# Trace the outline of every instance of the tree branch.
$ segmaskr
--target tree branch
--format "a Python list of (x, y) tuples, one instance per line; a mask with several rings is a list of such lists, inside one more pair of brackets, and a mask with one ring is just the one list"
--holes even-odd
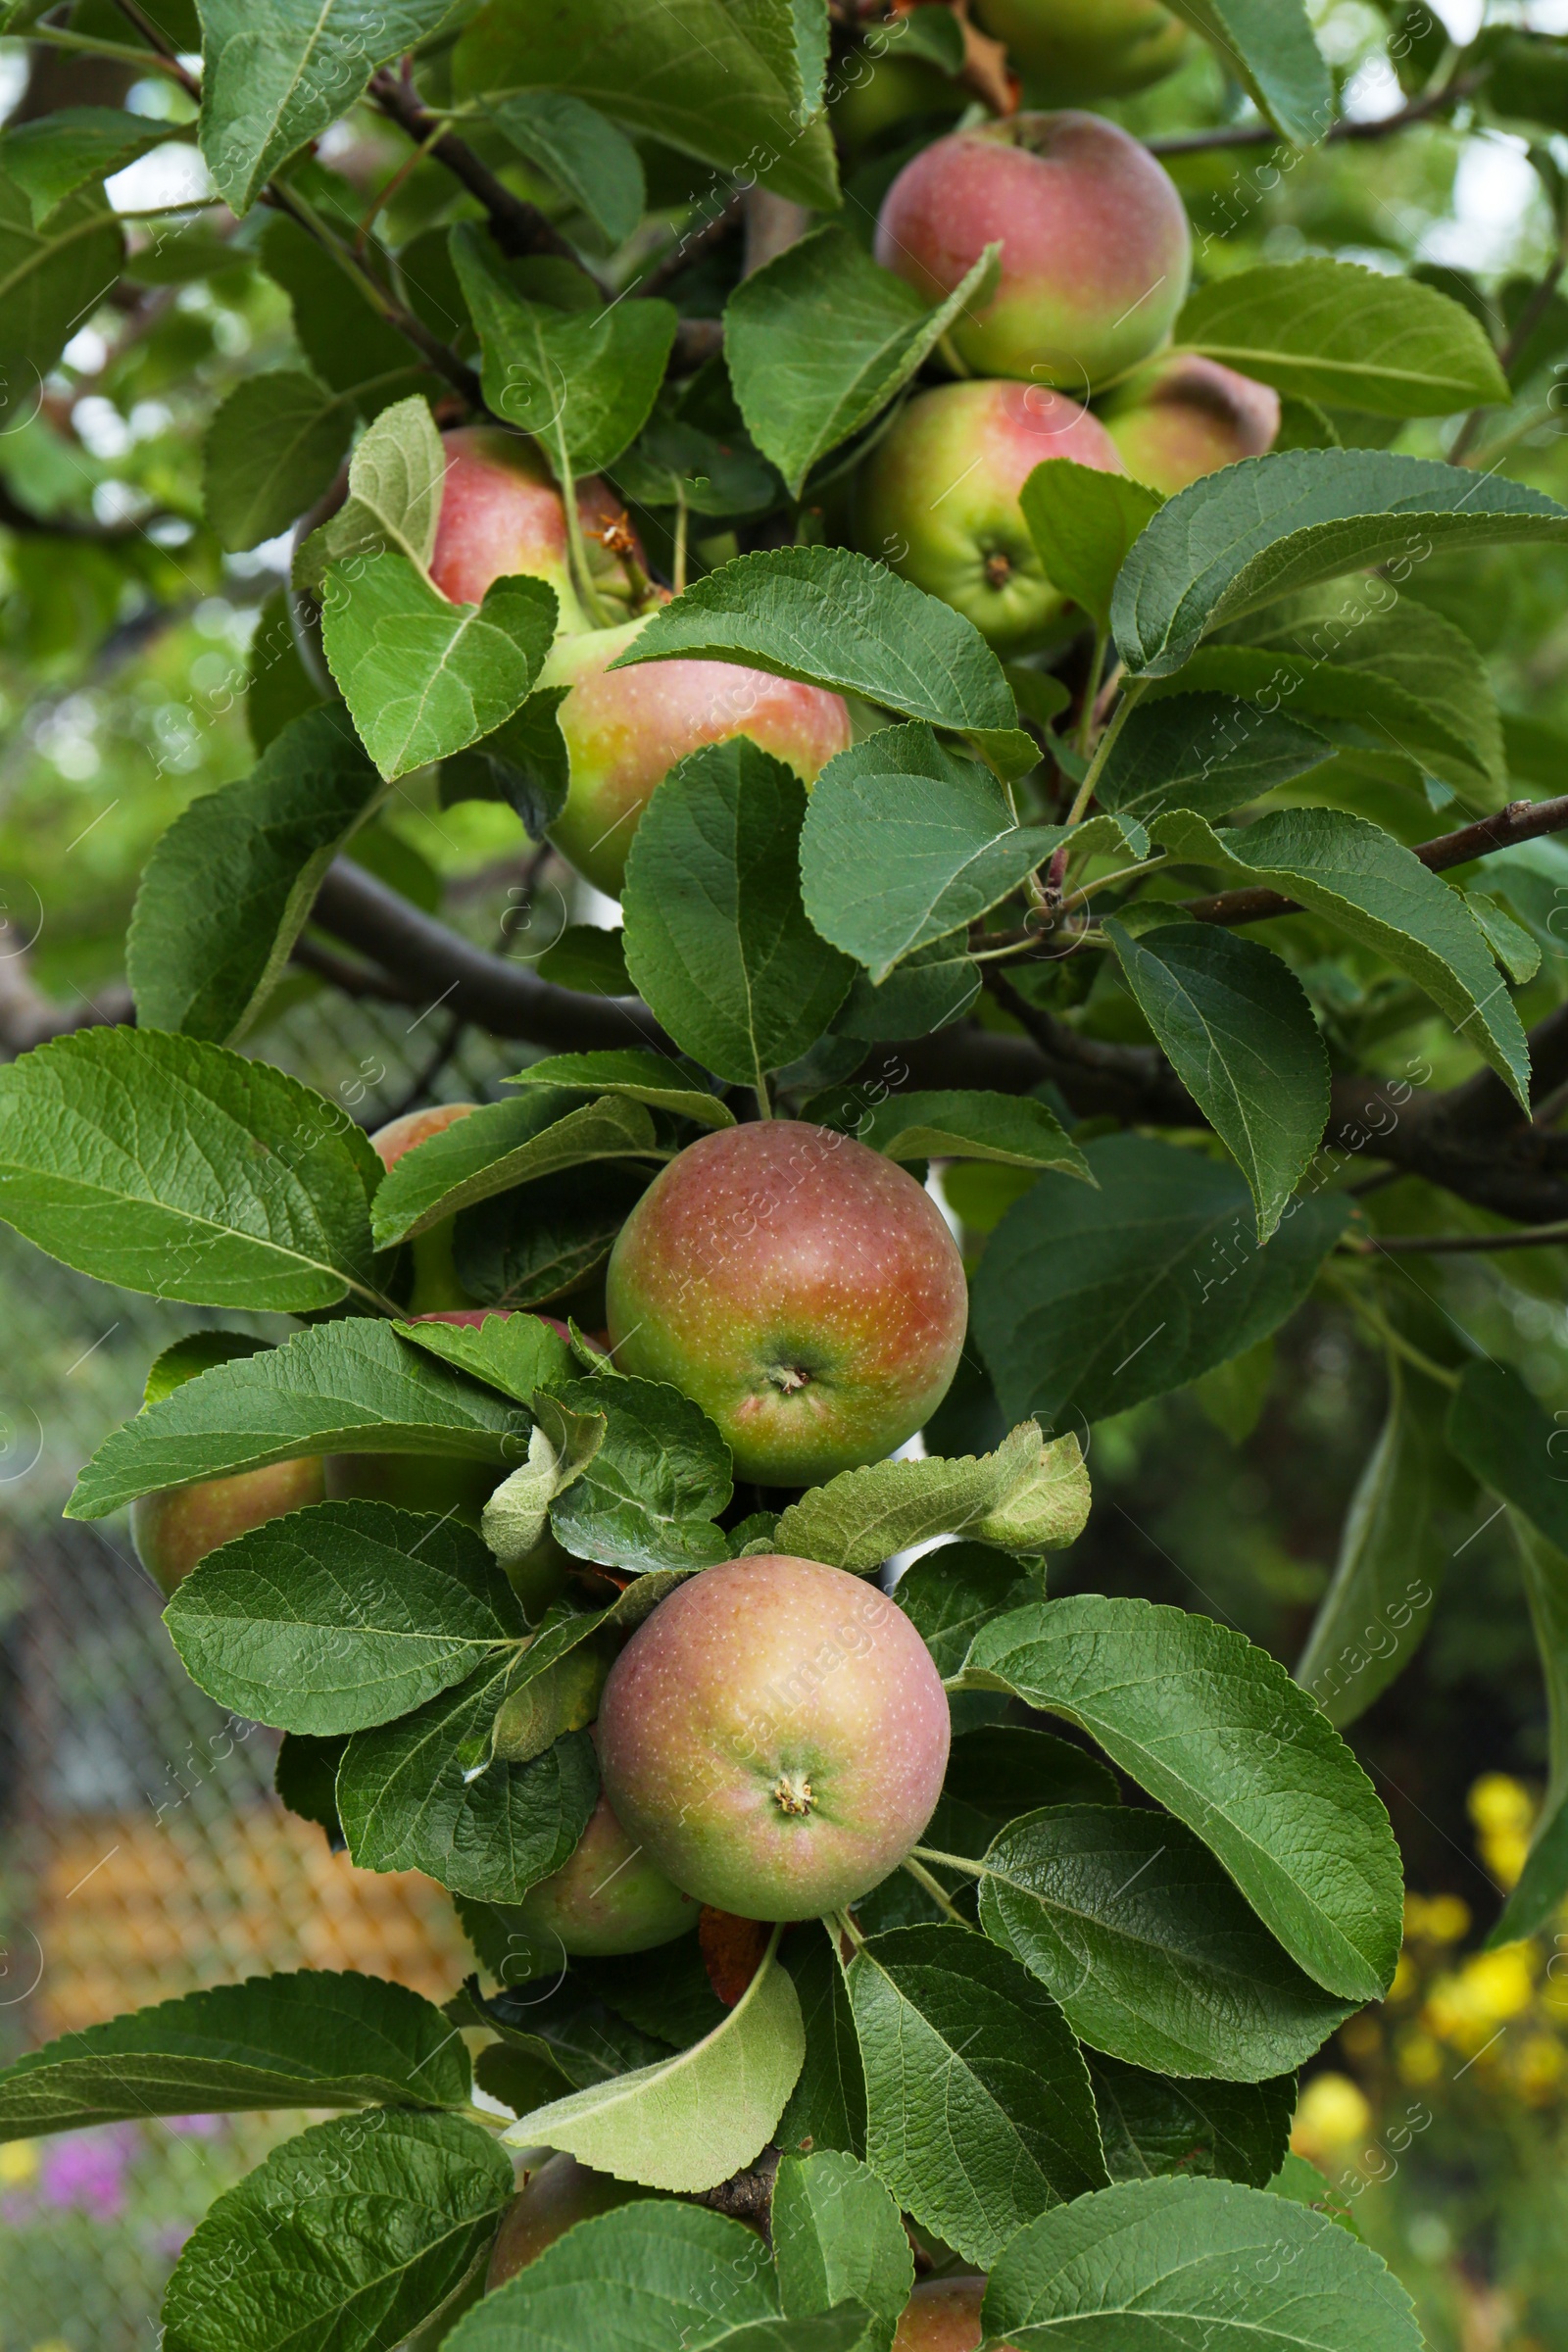
[(485, 209), (493, 236), (503, 252), (514, 259), (543, 253), (579, 263), (576, 251), (536, 206), (515, 195), (466, 142), (449, 130), (438, 135), (441, 118), (426, 110), (411, 80), (405, 80), (387, 67), (372, 74), (368, 93), (376, 110), (403, 129), (417, 146), (430, 142), (430, 152)]
[[(1484, 71), (1458, 76), (1435, 90), (1426, 92), (1387, 117), (1353, 121), (1342, 119), (1329, 126), (1323, 144), (1380, 142), (1429, 119), (1476, 92), (1488, 76)], [(1154, 156), (1168, 156), (1259, 146), (1281, 147), (1289, 144), (1271, 124), (1260, 122), (1255, 124), (1217, 126), (1210, 130), (1157, 137), (1143, 142)]]

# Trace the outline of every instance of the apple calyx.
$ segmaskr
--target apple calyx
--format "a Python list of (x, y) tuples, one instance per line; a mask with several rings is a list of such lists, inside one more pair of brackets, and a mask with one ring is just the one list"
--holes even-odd
[(769, 1384), (785, 1396), (795, 1395), (810, 1384), (814, 1376), (808, 1368), (798, 1364), (787, 1364), (774, 1367), (767, 1372), (766, 1377)]
[(784, 1770), (774, 1781), (770, 1793), (782, 1813), (793, 1818), (805, 1817), (813, 1810), (815, 1801), (809, 1779), (804, 1772)]
[(985, 557), (983, 568), (988, 585), (996, 591), (1005, 586), (1012, 574), (1014, 566), (1007, 555), (1000, 550), (994, 550)]

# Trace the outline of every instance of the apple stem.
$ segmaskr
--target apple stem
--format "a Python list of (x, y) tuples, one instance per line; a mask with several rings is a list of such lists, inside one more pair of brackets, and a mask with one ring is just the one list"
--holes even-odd
[(756, 1075), (753, 1088), (758, 1103), (760, 1118), (763, 1120), (771, 1120), (775, 1115), (768, 1092), (765, 1075), (760, 1068)]
[(672, 569), (672, 583), (673, 593), (677, 598), (684, 593), (687, 582), (689, 506), (683, 490), (678, 487), (674, 532)]
[(1116, 710), (1100, 741), (1086, 775), (1065, 820), (1068, 829), (1078, 826), (1092, 801), (1111, 751), (1127, 718), (1141, 697), (1143, 681), (1138, 678), (1127, 685)]
[(567, 527), (569, 564), (577, 592), (590, 620), (599, 628), (608, 625), (609, 617), (591, 575), (572, 468), (563, 456), (561, 462), (563, 502)]
[(1104, 625), (1097, 625), (1092, 656), (1083, 697), (1083, 703), (1078, 731), (1078, 751), (1087, 758), (1093, 747), (1097, 704), (1109, 633)]
[(931, 1898), (948, 1918), (961, 1925), (967, 1925), (962, 1916), (934, 1876), (915, 1860), (906, 1856), (902, 1867)]

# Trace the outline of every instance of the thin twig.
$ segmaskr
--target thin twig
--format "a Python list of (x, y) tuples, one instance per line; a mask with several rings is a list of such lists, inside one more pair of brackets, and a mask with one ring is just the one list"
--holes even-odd
[[(1461, 75), (1434, 91), (1425, 92), (1390, 116), (1368, 120), (1338, 120), (1326, 132), (1323, 144), (1377, 142), (1393, 136), (1441, 113), (1474, 93), (1487, 77), (1483, 72)], [(1159, 157), (1257, 146), (1282, 147), (1291, 144), (1272, 125), (1261, 122), (1255, 124), (1217, 126), (1211, 130), (1155, 137), (1145, 142), (1150, 152)]]
[(1345, 1252), (1364, 1257), (1391, 1254), (1451, 1254), (1493, 1252), (1553, 1247), (1568, 1241), (1568, 1222), (1516, 1232), (1486, 1235), (1446, 1234), (1429, 1236), (1411, 1235), (1371, 1236), (1348, 1240), (1339, 1245)]

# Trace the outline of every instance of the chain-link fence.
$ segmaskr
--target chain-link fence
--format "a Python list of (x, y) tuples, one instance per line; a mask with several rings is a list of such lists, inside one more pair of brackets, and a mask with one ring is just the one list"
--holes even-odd
[[(88, 1526), (61, 1518), (77, 1469), (111, 1428), (137, 1410), (149, 1361), (182, 1332), (213, 1322), (279, 1339), (285, 1319), (217, 1314), (123, 1294), (70, 1272), (0, 1228), (0, 2059), (128, 2009), (254, 1973), (304, 1967), (368, 1969), (441, 1997), (468, 1966), (447, 1895), (418, 1874), (373, 1875), (329, 1852), (320, 1831), (283, 1810), (270, 1788), (277, 1736), (227, 1715), (188, 1682), (160, 1620), (161, 1596), (134, 1558), (123, 1517)], [(162, 2287), (179, 2245), (208, 2203), (299, 2117), (112, 2125), (50, 2141), (0, 2144), (0, 2352), (125, 2352), (156, 2343)], [(348, 1106), (367, 1127), (402, 1108), (422, 1077), (438, 1099), (491, 1099), (519, 1053), (473, 1036), (436, 1071), (431, 1020), (316, 996), (269, 1028), (259, 1050)]]

